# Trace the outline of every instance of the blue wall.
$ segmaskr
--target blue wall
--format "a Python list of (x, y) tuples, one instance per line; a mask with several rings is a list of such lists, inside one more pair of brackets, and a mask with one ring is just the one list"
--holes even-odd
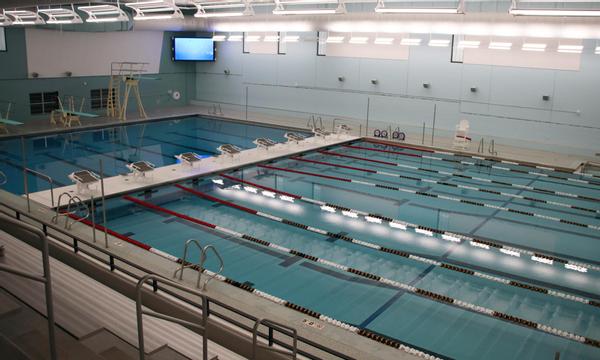
[[(594, 41), (584, 41), (586, 53), (582, 54), (580, 71), (562, 71), (541, 69), (450, 63), (450, 48), (412, 47), (408, 60), (383, 60), (316, 56), (316, 42), (309, 41), (289, 44), (287, 55), (242, 54), (242, 43), (219, 43), (216, 63), (197, 64), (197, 99), (201, 100), (245, 105), (245, 88), (248, 87), (248, 105), (365, 119), (369, 102), (370, 124), (389, 124), (416, 131), (425, 123), (428, 128), (433, 126), (433, 107), (437, 105), (436, 133), (451, 132), (462, 117), (471, 121), (471, 132), (517, 142), (526, 141), (528, 146), (546, 148), (556, 145), (573, 148), (569, 151), (593, 155), (600, 150), (600, 104), (597, 93), (600, 82), (600, 56), (593, 54)], [(550, 101), (542, 101), (542, 95), (551, 95)], [(426, 82), (432, 84), (428, 90), (421, 85)], [(370, 79), (379, 79), (378, 85), (371, 84)], [(338, 82), (338, 76), (345, 76), (345, 82)], [(478, 91), (472, 94), (470, 87), (477, 87)], [(229, 75), (223, 74), (226, 69), (230, 71)]]
[[(37, 119), (47, 119), (48, 115), (31, 116), (29, 109), (29, 94), (35, 92), (54, 91), (58, 90), (60, 95), (84, 95), (89, 106), (90, 89), (107, 88), (109, 83), (109, 76), (97, 76), (49, 78), (32, 79), (28, 77), (25, 37), (24, 28), (6, 27), (7, 52), (0, 52), (0, 101), (10, 101), (14, 103), (10, 118), (25, 122)], [(190, 98), (194, 97), (196, 90), (195, 71), (194, 64), (188, 63), (174, 63), (171, 59), (171, 32), (164, 32), (158, 80), (148, 81), (142, 81), (140, 87), (146, 109), (151, 109), (158, 106), (171, 106), (187, 104)], [(182, 99), (176, 102), (168, 94), (169, 89), (178, 89), (182, 94)], [(0, 112), (5, 115), (6, 107), (5, 103), (0, 103)], [(118, 49), (106, 50), (102, 51), (118, 51)], [(130, 109), (135, 110), (135, 102)], [(119, 58), (117, 53), (114, 58)]]

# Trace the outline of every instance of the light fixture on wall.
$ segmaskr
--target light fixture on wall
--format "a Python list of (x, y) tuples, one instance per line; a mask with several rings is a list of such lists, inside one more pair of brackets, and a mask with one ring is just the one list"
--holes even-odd
[(37, 13), (32, 11), (26, 10), (12, 10), (10, 11), (5, 11), (4, 14), (10, 17), (13, 25), (32, 25), (45, 24), (44, 19)]
[(134, 10), (137, 14), (132, 18), (137, 21), (152, 20), (181, 19), (185, 18), (180, 9), (175, 5), (174, 1), (153, 0), (149, 1), (145, 1), (132, 3), (127, 3), (124, 5)]
[[(537, 16), (560, 17), (600, 17), (600, 9), (578, 9), (542, 8), (519, 8), (517, 0), (512, 0), (511, 6), (509, 9), (509, 14), (516, 16)], [(548, 2), (552, 3), (551, 1)]]
[(417, 46), (421, 44), (422, 39), (418, 38), (403, 38), (400, 43), (401, 45), (406, 46)]
[(595, 50), (595, 54), (598, 55), (600, 55), (600, 46), (596, 46)]
[(480, 41), (476, 40), (461, 40), (458, 45), (459, 48), (472, 48), (470, 49), (476, 48), (474, 49), (479, 48), (480, 44)]
[(350, 44), (365, 44), (368, 42), (369, 38), (370, 37), (357, 36), (359, 37), (352, 36), (349, 41)]
[(395, 39), (392, 37), (376, 37), (374, 41), (374, 44), (379, 45), (391, 45), (393, 44)]
[(241, 42), (243, 39), (243, 35), (229, 35), (229, 38), (228, 36), (227, 41), (232, 42)]
[(288, 43), (298, 42), (300, 40), (300, 36), (296, 35), (289, 35), (285, 34), (287, 35), (283, 36), (282, 41)]
[(510, 50), (512, 47), (512, 43), (510, 42), (492, 42), (494, 41), (490, 42), (488, 48), (494, 50)]
[(105, 4), (101, 5), (81, 6), (77, 8), (87, 14), (88, 17), (85, 21), (89, 23), (101, 23), (120, 22), (129, 21), (129, 18), (127, 14), (124, 10), (120, 8), (119, 2), (116, 3), (118, 4), (114, 5)]
[[(327, 15), (344, 14), (346, 11), (344, 0), (275, 0), (275, 9), (271, 12), (275, 15)], [(307, 8), (306, 5), (328, 5), (331, 4), (336, 5), (335, 7), (327, 8)]]
[(75, 8), (71, 4), (71, 9), (65, 8), (58, 8), (38, 9), (38, 13), (45, 15), (48, 19), (46, 21), (47, 24), (79, 24), (84, 22), (79, 15), (75, 12)]
[(265, 35), (263, 39), (264, 42), (278, 42), (279, 40), (279, 35)]
[(456, 8), (418, 8), (414, 7), (396, 8), (389, 8), (385, 6), (384, 0), (378, 0), (376, 6), (373, 10), (377, 13), (390, 14), (397, 14), (401, 13), (408, 14), (464, 14), (464, 0), (459, 0), (458, 4)]
[(428, 42), (428, 46), (433, 47), (448, 47), (450, 43), (450, 40), (448, 39), (432, 39)]
[(326, 42), (327, 43), (329, 43), (338, 44), (343, 42), (345, 38), (344, 36), (328, 36)]
[(521, 49), (524, 51), (543, 52), (546, 50), (547, 44), (543, 43), (524, 43)]
[(221, 42), (226, 41), (227, 37), (226, 35), (213, 35), (212, 38), (213, 41), (216, 42)]
[(250, 16), (255, 14), (249, 0), (242, 1), (236, 0), (231, 1), (227, 0), (218, 2), (203, 0), (193, 0), (192, 3), (197, 8), (197, 12), (193, 15), (198, 18), (232, 17)]
[(247, 42), (259, 42), (261, 40), (261, 36), (259, 35), (246, 35), (244, 39), (246, 43)]
[(558, 46), (557, 51), (560, 53), (568, 53), (581, 54), (583, 49), (583, 45), (564, 45), (564, 44)]

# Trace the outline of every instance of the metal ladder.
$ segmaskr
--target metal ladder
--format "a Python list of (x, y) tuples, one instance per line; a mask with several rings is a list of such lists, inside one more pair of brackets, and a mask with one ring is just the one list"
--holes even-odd
[(495, 143), (494, 139), (492, 139), (488, 148), (488, 153), (489, 153), (494, 156), (497, 156), (498, 152), (496, 151), (495, 150)]
[[(90, 210), (87, 205), (83, 202), (79, 196), (73, 196), (67, 192), (64, 192), (59, 195), (57, 204), (56, 208), (56, 212), (52, 219), (52, 223), (58, 224), (59, 218), (64, 215), (65, 219), (65, 229), (70, 229), (73, 224), (77, 222), (80, 222), (86, 219), (90, 216)], [(66, 195), (68, 199), (67, 208), (66, 212), (60, 212), (62, 198)], [(70, 223), (69, 222), (70, 215), (74, 215), (80, 211), (83, 213), (83, 216), (79, 216)], [(72, 206), (76, 207), (72, 210)], [(93, 198), (91, 200), (93, 203)]]
[(223, 115), (223, 110), (222, 112), (221, 104), (212, 104), (212, 112), (210, 108), (209, 107), (208, 113), (212, 115)]
[[(224, 267), (224, 263), (222, 258), (216, 249), (213, 245), (208, 245), (204, 247), (201, 246), (199, 241), (195, 239), (190, 239), (185, 242), (184, 251), (180, 268), (175, 270), (173, 277), (177, 277), (177, 273), (179, 273), (179, 280), (183, 280), (183, 275), (184, 269), (198, 267), (198, 276), (196, 284), (196, 288), (200, 288), (202, 273), (206, 271), (208, 275), (208, 277), (202, 285), (202, 290), (205, 290), (208, 283), (223, 271)], [(216, 272), (212, 272), (204, 268), (205, 263), (207, 258), (207, 254), (210, 249), (217, 257), (220, 263), (219, 270)], [(199, 265), (187, 262), (187, 258), (189, 247), (192, 244), (196, 246), (200, 252), (200, 258)]]
[[(313, 129), (324, 129), (323, 126), (322, 116), (317, 116), (313, 114), (314, 115), (310, 115), (308, 120), (307, 123), (307, 127)], [(317, 126), (317, 122), (318, 124), (320, 126)]]
[(485, 145), (485, 140), (486, 139), (482, 138), (481, 139), (478, 146), (477, 152), (478, 154), (482, 154), (484, 153)]

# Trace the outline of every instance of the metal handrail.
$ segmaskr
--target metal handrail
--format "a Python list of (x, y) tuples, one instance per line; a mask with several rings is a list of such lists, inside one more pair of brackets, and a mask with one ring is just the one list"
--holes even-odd
[(63, 196), (67, 196), (69, 199), (70, 201), (71, 197), (71, 196), (69, 192), (64, 192), (60, 194), (57, 201), (57, 205), (55, 209), (55, 214), (51, 220), (53, 222), (57, 224), (58, 222), (58, 218), (61, 216), (65, 216), (68, 214), (64, 213), (60, 213), (60, 210), (59, 212), (61, 205)]
[(1, 171), (0, 172), (0, 186), (1, 186), (7, 183), (8, 181), (8, 179), (5, 173)]
[[(202, 290), (206, 290), (206, 287), (209, 281), (210, 281), (223, 271), (224, 267), (224, 263), (223, 259), (217, 250), (215, 246), (211, 245), (207, 245), (202, 249), (200, 265), (199, 274), (199, 280), (204, 268), (204, 264), (207, 258), (207, 251), (211, 249), (217, 257), (220, 263), (219, 271), (213, 272), (211, 276), (210, 274), (205, 281), (202, 286)], [(199, 285), (197, 283), (197, 288)]]
[(488, 152), (492, 155), (495, 156), (499, 153), (496, 151), (495, 150), (495, 141), (496, 140), (492, 139), (488, 148)]
[[(296, 359), (298, 351), (297, 346), (298, 339), (297, 330), (294, 328), (271, 320), (265, 319), (257, 319), (254, 325), (253, 330), (253, 344), (252, 359), (254, 360), (258, 359), (257, 357), (256, 350), (260, 347), (275, 352), (286, 355), (291, 355), (292, 359)], [(258, 343), (257, 338), (258, 329), (261, 324), (266, 325), (269, 329), (271, 337), (271, 333), (272, 329), (275, 329), (281, 331), (281, 329), (289, 330), (292, 333), (293, 343), (292, 351), (290, 352), (283, 350), (273, 348), (271, 342), (266, 346)]]
[[(176, 276), (179, 271), (179, 280), (182, 280), (183, 274), (185, 268), (189, 268), (194, 266), (194, 264), (188, 262), (187, 259), (188, 251), (190, 244), (195, 244), (200, 252), (200, 262), (202, 262), (203, 249), (198, 240), (194, 239), (188, 239), (185, 243), (184, 247), (184, 251), (180, 268), (175, 270), (173, 277), (177, 277)], [(196, 287), (200, 287), (201, 275), (202, 271), (199, 269)]]
[(0, 271), (6, 272), (32, 280), (43, 283), (45, 288), (46, 304), (46, 309), (48, 324), (48, 336), (50, 351), (50, 356), (52, 360), (56, 360), (57, 356), (55, 334), (55, 327), (53, 303), (52, 286), (49, 259), (49, 248), (47, 236), (41, 231), (33, 226), (1, 214), (0, 222), (4, 231), (10, 232), (10, 225), (16, 226), (21, 229), (29, 232), (39, 237), (41, 244), (43, 275), (39, 275), (25, 272), (0, 264)]
[[(65, 219), (65, 228), (70, 229), (73, 223), (80, 222), (86, 219), (90, 216), (90, 210), (87, 206), (81, 199), (79, 196), (75, 195), (70, 198), (67, 208), (67, 214), (75, 214), (76, 211), (85, 209), (84, 216), (77, 216), (77, 218), (73, 219), (73, 222), (69, 224), (69, 215)], [(71, 212), (71, 205), (76, 205), (75, 211)]]
[[(208, 298), (203, 294), (197, 291), (175, 282), (156, 275), (146, 275), (138, 281), (136, 288), (136, 310), (138, 334), (138, 340), (139, 356), (140, 360), (145, 360), (143, 325), (143, 314), (164, 320), (176, 323), (183, 326), (196, 328), (202, 332), (203, 360), (208, 360), (208, 342), (206, 333), (208, 320)], [(163, 282), (169, 286), (199, 297), (201, 298), (202, 304), (202, 324), (193, 323), (185, 320), (149, 310), (142, 309), (142, 286), (150, 280), (153, 280), (153, 285), (158, 281)]]
[[(140, 265), (122, 257), (114, 254), (108, 250), (98, 246), (85, 240), (81, 237), (68, 232), (61, 227), (57, 226), (50, 222), (36, 218), (22, 211), (11, 205), (4, 203), (2, 206), (9, 209), (15, 213), (16, 218), (26, 217), (42, 225), (44, 233), (51, 229), (73, 240), (72, 243), (59, 237), (54, 237), (58, 242), (71, 247), (75, 253), (80, 252), (109, 267), (110, 271), (117, 270), (122, 273), (135, 279), (139, 279), (140, 275), (130, 270), (132, 268), (145, 274), (155, 274), (154, 272)], [(298, 335), (298, 340), (304, 344), (338, 358), (350, 360), (354, 358)], [(208, 298), (208, 304), (213, 304), (250, 321), (257, 321), (256, 317), (228, 304), (212, 298)], [(214, 310), (214, 307), (209, 307), (209, 314), (217, 317), (245, 331), (251, 332), (252, 328), (240, 321), (220, 312)], [(157, 285), (155, 289), (160, 290), (171, 296), (196, 308), (202, 309), (201, 305), (166, 288), (163, 288)], [(273, 339), (268, 335), (258, 332), (258, 335), (282, 347), (288, 348), (291, 346), (281, 340)], [(298, 353), (310, 359), (318, 359), (320, 358), (308, 352), (299, 349)], [(95, 251), (93, 252), (80, 247), (79, 244), (83, 244)], [(10, 217), (8, 212), (0, 209), (0, 213)], [(95, 252), (98, 252), (108, 257), (108, 259), (100, 256)], [(116, 260), (125, 265), (126, 266), (119, 266)]]
[(482, 153), (484, 152), (485, 142), (484, 138), (481, 138), (481, 139), (478, 146), (477, 153)]
[(47, 175), (32, 169), (26, 167), (24, 168), (25, 178), (25, 191), (27, 200), (27, 204), (28, 212), (30, 212), (30, 200), (28, 188), (28, 181), (27, 174), (28, 172), (41, 177), (45, 179), (49, 182), (50, 186), (51, 196), (51, 204), (53, 208), (54, 206), (54, 195), (53, 190), (54, 186), (54, 182), (51, 177)]

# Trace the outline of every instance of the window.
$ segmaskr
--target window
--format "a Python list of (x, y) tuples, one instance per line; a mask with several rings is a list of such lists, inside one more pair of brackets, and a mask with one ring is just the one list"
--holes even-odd
[(107, 108), (108, 96), (109, 91), (107, 87), (102, 89), (94, 89), (90, 90), (90, 97), (91, 109), (103, 109)]
[(29, 94), (30, 102), (30, 112), (32, 115), (37, 114), (41, 114), (50, 113), (54, 110), (59, 109), (59, 102), (58, 97), (59, 95), (57, 91), (53, 92), (33, 93)]

